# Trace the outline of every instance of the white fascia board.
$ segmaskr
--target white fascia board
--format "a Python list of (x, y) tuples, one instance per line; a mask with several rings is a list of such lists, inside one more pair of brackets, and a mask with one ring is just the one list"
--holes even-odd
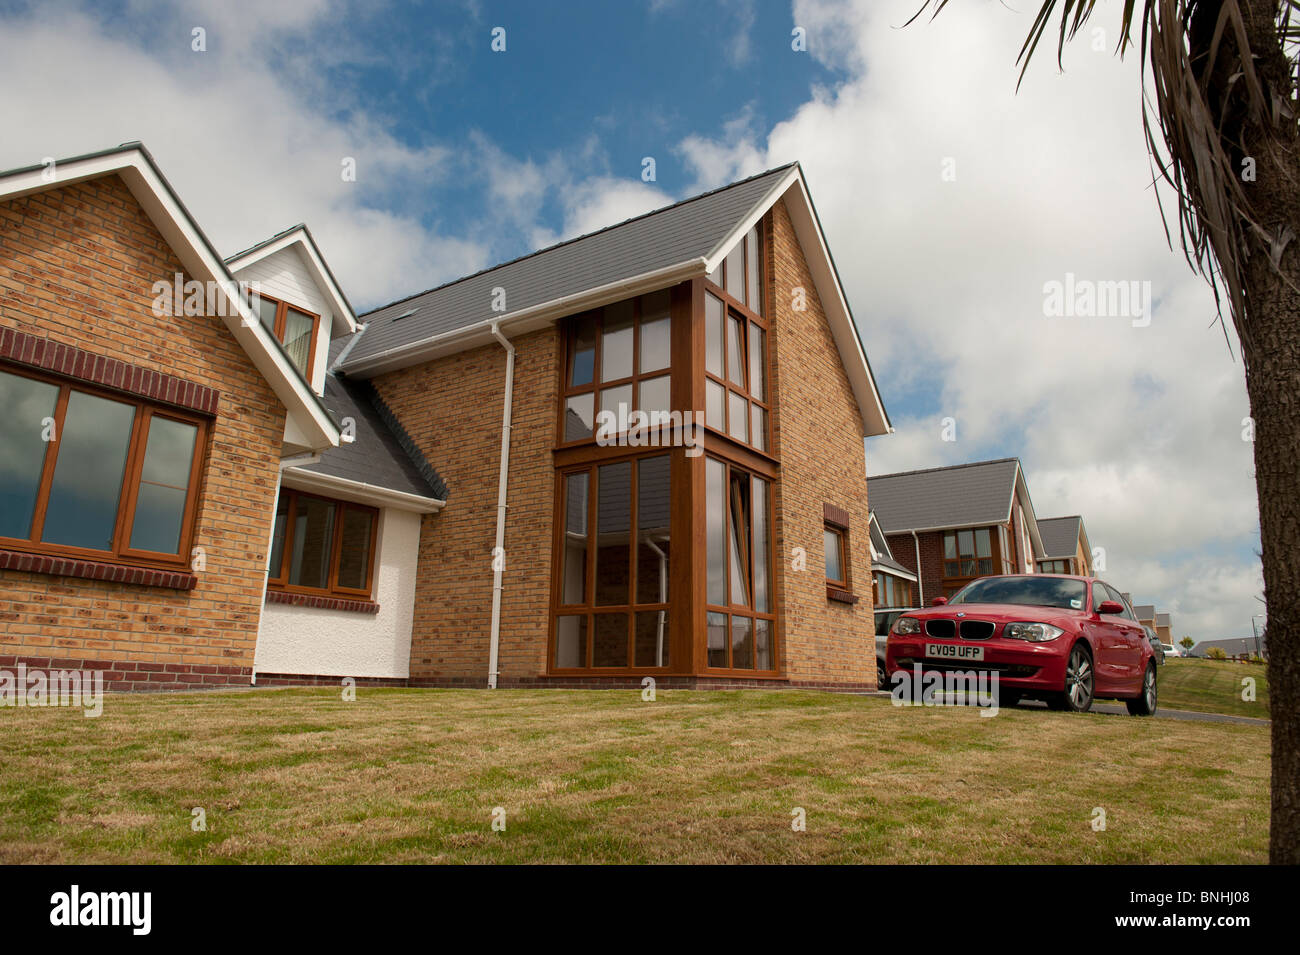
[(714, 271), (731, 251), (762, 218), (767, 212), (786, 192), (793, 183), (800, 178), (799, 170), (797, 166), (790, 169), (751, 209), (732, 231), (720, 241), (706, 258), (706, 274)]
[(273, 241), (230, 259), (226, 263), (232, 272), (236, 272), (291, 246), (296, 246), (317, 286), (331, 303), (334, 317), (332, 336), (337, 337), (354, 332), (357, 326), (357, 319), (341, 290), (332, 279), (323, 259), (306, 229), (300, 226), (287, 232)]
[(1030, 534), (1032, 544), (1035, 550), (1035, 560), (1044, 559), (1044, 548), (1035, 513), (1019, 461), (1017, 461), (1016, 474), (1012, 495), (1020, 497), (1024, 517)]
[(931, 533), (952, 530), (960, 530), (986, 528), (999, 523), (1007, 523), (1010, 519), (1009, 515), (1004, 521), (990, 520), (959, 524), (950, 524), (938, 526), (894, 529), (888, 530), (885, 534), (912, 534)]
[(282, 481), (284, 486), (309, 492), (313, 491), (342, 499), (382, 508), (387, 507), (419, 513), (434, 513), (442, 509), (446, 502), (438, 499), (403, 492), (311, 471), (294, 466), (284, 469)]
[(338, 368), (349, 376), (363, 378), (497, 341), (490, 332), (494, 325), (517, 336), (544, 327), (565, 316), (662, 288), (707, 273), (704, 257), (698, 257), (674, 265), (556, 299), (407, 344), (389, 349), (374, 355), (340, 364)]
[(872, 570), (875, 571), (915, 582), (918, 580), (916, 575), (904, 569), (884, 566), (877, 566), (873, 563)]
[(47, 181), (44, 169), (23, 170), (0, 179), (0, 198), (13, 198), (112, 174), (119, 175), (193, 279), (215, 282), (227, 304), (222, 320), (289, 412), (298, 421), (313, 450), (339, 445), (339, 431), (309, 388), (235, 288), (234, 279), (141, 149), (132, 148), (54, 164), (55, 177)]

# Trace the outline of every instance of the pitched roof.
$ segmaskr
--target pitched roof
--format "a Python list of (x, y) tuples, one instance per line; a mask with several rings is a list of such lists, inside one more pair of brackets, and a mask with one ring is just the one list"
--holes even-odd
[[(227, 266), (233, 271), (240, 271), (252, 264), (285, 248), (297, 246), (317, 286), (332, 304), (336, 319), (345, 325), (349, 333), (356, 330), (357, 323), (356, 314), (319, 248), (309, 228), (303, 223), (299, 223), (225, 259)], [(342, 335), (342, 329), (336, 326), (335, 332)]]
[(998, 460), (868, 477), (868, 501), (886, 533), (1001, 523), (1008, 520), (1019, 471), (1019, 459), (1007, 458)]
[(1159, 627), (1171, 627), (1171, 615), (1168, 613), (1157, 613), (1156, 618), (1156, 625)]
[(872, 559), (872, 566), (873, 570), (881, 570), (897, 575), (904, 576), (908, 579), (912, 580), (916, 580), (915, 573), (891, 557), (880, 555)]
[[(1209, 648), (1218, 647), (1233, 655), (1243, 653), (1254, 654), (1256, 647), (1254, 637), (1241, 637), (1239, 638), (1226, 638), (1207, 640), (1203, 640), (1195, 644), (1188, 654), (1194, 656), (1202, 656)], [(1267, 644), (1265, 636), (1261, 634), (1259, 644), (1261, 648), (1267, 650)]]
[(1156, 613), (1154, 605), (1134, 605), (1133, 609), (1136, 616), (1140, 621), (1147, 620), (1151, 620), (1156, 617)]
[(1078, 515), (1047, 519), (1039, 519), (1037, 523), (1043, 541), (1044, 557), (1048, 559), (1061, 558), (1072, 558), (1076, 555), (1079, 544), (1081, 525), (1081, 519)]

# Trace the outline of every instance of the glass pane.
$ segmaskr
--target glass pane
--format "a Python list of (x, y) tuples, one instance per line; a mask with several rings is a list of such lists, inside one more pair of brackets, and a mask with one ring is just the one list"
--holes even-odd
[(725, 466), (717, 460), (709, 459), (706, 465), (707, 583), (707, 602), (716, 605), (726, 605), (726, 517)]
[(762, 315), (761, 298), (759, 286), (759, 263), (757, 226), (747, 234), (745, 243), (746, 251), (747, 285), (747, 294), (746, 301), (750, 308)]
[(286, 315), (284, 347), (293, 363), (305, 377), (309, 375), (311, 361), (310, 348), (314, 319), (289, 307)]
[(130, 541), (131, 549), (171, 554), (179, 552), (190, 475), (198, 429), (194, 425), (153, 415), (150, 419), (145, 458), (142, 469)]
[(593, 642), (593, 667), (628, 667), (628, 632), (629, 618), (627, 613), (595, 614), (595, 632)]
[(278, 308), (278, 303), (264, 298), (258, 297), (257, 301), (260, 321), (265, 328), (274, 336), (276, 315)]
[(733, 604), (750, 606), (749, 575), (749, 562), (752, 533), (750, 523), (750, 492), (748, 478), (734, 471), (731, 476), (729, 491), (729, 503), (731, 530), (730, 543), (731, 590), (730, 599)]
[(840, 535), (835, 531), (829, 528), (824, 528), (825, 563), (827, 579), (833, 581), (843, 581), (843, 568), (840, 541)]
[(752, 426), (750, 440), (751, 444), (759, 450), (766, 451), (767, 421), (768, 414), (766, 410), (755, 404), (750, 405)]
[(711, 667), (726, 668), (727, 638), (727, 615), (722, 613), (708, 612), (706, 618), (707, 648), (707, 665)]
[(725, 288), (728, 293), (742, 302), (745, 298), (745, 276), (743, 256), (744, 242), (738, 242), (726, 258)]
[(668, 455), (643, 458), (638, 463), (637, 507), (638, 537), (636, 604), (668, 603), (671, 505), (670, 486), (670, 460)]
[(589, 472), (566, 475), (564, 494), (565, 517), (564, 521), (565, 535), (562, 553), (562, 583), (561, 604), (581, 604), (586, 602), (586, 581), (588, 542), (587, 537)]
[(601, 348), (601, 381), (610, 381), (630, 377), (633, 369), (633, 338), (634, 332), (633, 301), (627, 300), (605, 306)]
[(566, 400), (566, 406), (564, 428), (564, 441), (570, 441), (586, 439), (592, 437), (594, 424), (594, 406), (595, 396), (593, 392), (579, 395), (572, 396)]
[(958, 540), (959, 556), (965, 557), (974, 555), (974, 535), (972, 531), (964, 530), (958, 532)]
[(722, 377), (724, 373), (723, 352), (723, 323), (725, 311), (721, 300), (706, 292), (705, 299), (706, 346), (706, 371), (718, 377)]
[(287, 494), (282, 490), (278, 498), (271, 545), (271, 550), (268, 561), (268, 576), (273, 579), (279, 579), (282, 570), (285, 539), (289, 508), (289, 500)]
[(632, 395), (633, 387), (631, 383), (600, 390), (599, 412), (608, 412), (614, 418), (608, 419), (611, 425), (608, 429), (603, 427), (598, 429), (610, 435), (621, 433), (626, 430), (627, 420), (632, 410)]
[(24, 539), (30, 538), (37, 494), (49, 443), (45, 439), (46, 419), (53, 419), (60, 388), (53, 384), (7, 373), (0, 373), (0, 459), (0, 536)]
[(634, 652), (634, 665), (638, 667), (661, 667), (670, 665), (670, 642), (668, 626), (668, 614), (666, 610), (640, 612), (635, 615)]
[(721, 278), (722, 266), (720, 262), (717, 267), (706, 275), (707, 280), (720, 287), (721, 285)]
[(630, 528), (631, 516), (631, 485), (632, 467), (630, 461), (615, 464), (603, 465), (598, 468), (596, 537), (597, 543), (596, 562), (595, 605), (621, 605), (629, 603), (631, 546)]
[(764, 357), (765, 331), (754, 323), (749, 323), (749, 386), (752, 397), (765, 401), (765, 366)]
[(669, 367), (671, 359), (670, 291), (665, 290), (641, 296), (641, 313), (639, 371), (643, 373)]
[(329, 586), (329, 570), (332, 551), (336, 508), (335, 503), (312, 497), (299, 496), (296, 502), (294, 532), (288, 583), (292, 585), (323, 589)]
[(988, 529), (980, 529), (975, 532), (976, 552), (976, 556), (981, 557), (991, 557), (991, 536)]
[(756, 659), (755, 668), (759, 670), (774, 670), (772, 639), (772, 622), (765, 619), (755, 619), (755, 647)]
[(752, 631), (753, 621), (749, 617), (732, 616), (731, 621), (731, 640), (732, 668), (739, 669), (753, 669), (753, 636)]
[(135, 411), (133, 406), (72, 390), (69, 398), (63, 429), (59, 436), (57, 458), (42, 538), (47, 543), (111, 551)]
[(742, 388), (745, 386), (746, 370), (743, 348), (743, 338), (744, 324), (734, 316), (729, 316), (727, 321), (728, 373), (728, 380)]
[(593, 382), (596, 339), (596, 320), (594, 314), (588, 314), (575, 320), (573, 328), (571, 368), (569, 386), (575, 387), (589, 384)]
[(748, 402), (743, 396), (733, 392), (729, 392), (729, 428), (728, 432), (732, 437), (744, 442), (748, 442)]
[(768, 566), (770, 545), (768, 526), (768, 485), (766, 481), (755, 476), (752, 480), (753, 492), (753, 569), (754, 605), (757, 610), (764, 612), (771, 612), (771, 591)]
[[(638, 384), (639, 392), (639, 409), (648, 413), (660, 412), (666, 415), (671, 409), (670, 391), (671, 383), (671, 375), (665, 375), (654, 378), (641, 380)], [(667, 417), (659, 417), (659, 423), (666, 423)], [(652, 418), (649, 424), (653, 425), (656, 419)]]
[(349, 505), (344, 510), (340, 544), (339, 566), (337, 581), (338, 586), (361, 590), (366, 589), (369, 583), (370, 549), (374, 514)]
[(958, 558), (956, 535), (950, 532), (945, 534), (944, 541), (944, 554), (945, 558), (950, 560)]
[(706, 394), (705, 424), (721, 430), (725, 430), (725, 424), (724, 405), (726, 392), (723, 386), (711, 380), (705, 380)]
[(587, 616), (557, 616), (556, 627), (556, 641), (554, 665), (558, 668), (581, 668), (586, 666), (587, 654)]

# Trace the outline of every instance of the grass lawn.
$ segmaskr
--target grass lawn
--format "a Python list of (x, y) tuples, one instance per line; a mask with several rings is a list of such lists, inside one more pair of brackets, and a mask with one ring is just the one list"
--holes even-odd
[[(884, 698), (783, 691), (664, 692), (651, 704), (632, 691), (452, 691), (362, 689), (354, 703), (342, 702), (338, 690), (305, 689), (160, 695), (109, 695), (97, 720), (70, 709), (0, 709), (0, 862), (580, 862), (1231, 863), (1267, 861), (1269, 746), (1267, 728), (1016, 710), (985, 719), (969, 708), (895, 708)], [(207, 832), (191, 831), (191, 808), (206, 809)], [(791, 831), (793, 808), (806, 810), (807, 831)], [(1091, 829), (1094, 807), (1107, 810), (1106, 831)], [(506, 831), (492, 832), (491, 812), (506, 809)]]
[[(1268, 719), (1270, 715), (1266, 666), (1186, 658), (1167, 658), (1165, 664), (1158, 668), (1158, 706), (1168, 708)], [(1248, 703), (1242, 700), (1242, 679), (1252, 677), (1255, 681), (1256, 700)]]

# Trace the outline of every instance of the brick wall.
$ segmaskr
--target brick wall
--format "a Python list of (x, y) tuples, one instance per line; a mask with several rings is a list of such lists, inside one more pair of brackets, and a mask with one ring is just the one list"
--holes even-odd
[[(943, 532), (930, 532), (918, 534), (915, 540), (910, 533), (904, 534), (887, 535), (887, 542), (895, 559), (918, 575), (922, 591), (916, 596), (928, 607), (935, 596), (943, 595)], [(916, 556), (918, 540), (922, 569), (918, 573)]]
[(0, 659), (90, 660), (112, 665), (128, 676), (117, 682), (136, 684), (140, 673), (185, 673), (186, 680), (152, 680), (168, 683), (248, 682), (257, 632), (266, 552), (285, 410), (219, 318), (154, 316), (152, 285), (159, 280), (171, 283), (181, 264), (119, 177), (110, 176), (0, 203), (0, 325), (217, 389), (220, 398), (201, 484), (195, 545), (206, 549), (206, 565), (192, 590), (167, 589), (8, 570), (0, 570)]

